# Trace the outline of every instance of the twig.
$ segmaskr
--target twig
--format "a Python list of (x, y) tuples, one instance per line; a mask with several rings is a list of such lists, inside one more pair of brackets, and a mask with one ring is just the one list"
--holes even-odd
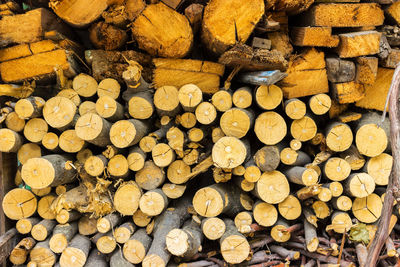
[(399, 183), (400, 173), (399, 165), (400, 155), (400, 147), (399, 143), (400, 139), (400, 125), (398, 117), (399, 116), (398, 99), (400, 83), (400, 65), (397, 65), (396, 69), (395, 69), (391, 85), (389, 89), (389, 108), (390, 130), (391, 147), (393, 159), (393, 165), (392, 170), (387, 188), (382, 211), (382, 215), (379, 222), (377, 231), (369, 249), (365, 267), (371, 267), (376, 266), (380, 252), (389, 234), (388, 230), (393, 206), (394, 198), (399, 199), (399, 189), (400, 181)]
[(273, 266), (282, 264), (282, 262), (280, 261), (267, 261), (269, 262), (264, 262), (259, 264), (251, 265), (248, 266), (250, 267), (262, 267)]
[(257, 241), (251, 244), (251, 249), (263, 247), (274, 241), (272, 237), (268, 236), (267, 237), (259, 241)]

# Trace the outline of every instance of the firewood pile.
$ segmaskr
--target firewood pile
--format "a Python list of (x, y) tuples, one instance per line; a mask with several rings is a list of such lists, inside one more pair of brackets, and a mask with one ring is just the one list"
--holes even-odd
[[(14, 224), (22, 239), (9, 255), (9, 261), (16, 266), (144, 266), (216, 267), (237, 264), (241, 266), (375, 266), (376, 262), (367, 262), (368, 249), (377, 230), (392, 166), (389, 118), (383, 113), (395, 66), (400, 62), (400, 2), (381, 0), (370, 2), (326, 0), (208, 0), (34, 0), (24, 1), (10, 0), (0, 5), (0, 73), (1, 79), (0, 152), (16, 153), (18, 169), (15, 175), (15, 189), (7, 192), (2, 200), (2, 211)], [(399, 259), (398, 209), (394, 208), (385, 245), (378, 259), (380, 266), (395, 266)]]

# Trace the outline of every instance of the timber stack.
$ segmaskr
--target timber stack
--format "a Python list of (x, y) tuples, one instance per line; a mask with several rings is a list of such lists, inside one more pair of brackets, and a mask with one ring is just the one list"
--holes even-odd
[[(145, 266), (215, 267), (236, 264), (243, 266), (364, 266), (369, 244), (376, 232), (392, 167), (389, 118), (382, 116), (394, 69), (400, 61), (400, 2), (381, 0), (370, 2), (331, 0), (185, 0), (43, 0), (17, 1), (10, 0), (0, 5), (0, 73), (1, 79), (0, 152), (16, 154), (15, 188), (2, 196), (2, 211), (15, 225), (22, 238), (9, 256), (9, 261), (16, 266)], [(399, 210), (395, 208), (390, 223), (389, 236), (379, 261), (380, 266), (393, 266), (399, 261), (400, 229), (396, 224)]]

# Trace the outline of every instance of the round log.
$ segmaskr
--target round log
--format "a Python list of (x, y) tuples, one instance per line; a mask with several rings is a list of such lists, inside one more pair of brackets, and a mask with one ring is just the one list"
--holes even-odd
[(80, 96), (79, 95), (75, 90), (71, 89), (62, 89), (57, 95), (57, 96), (64, 97), (69, 99), (78, 107), (80, 106), (81, 102)]
[(30, 217), (36, 212), (37, 206), (37, 199), (31, 191), (25, 189), (19, 188), (15, 188), (6, 193), (3, 199), (2, 204), (2, 208), (5, 215), (9, 218), (13, 220), (17, 220)]
[(139, 146), (143, 151), (147, 153), (151, 152), (154, 147), (157, 143), (157, 139), (154, 137), (148, 136), (144, 136), (139, 142)]
[(210, 240), (216, 240), (220, 238), (225, 232), (226, 228), (225, 222), (221, 219), (217, 217), (212, 217), (208, 218), (205, 218), (202, 220), (201, 227), (203, 234), (204, 232), (205, 237), (209, 239)]
[(74, 123), (75, 115), (77, 111), (76, 105), (69, 99), (64, 97), (56, 96), (47, 100), (43, 108), (43, 116), (47, 123), (52, 127), (60, 130), (65, 129), (69, 127)]
[(45, 101), (42, 97), (32, 96), (27, 98), (21, 99), (18, 100), (15, 105), (14, 110), (20, 119), (27, 119), (40, 117), (42, 114), (42, 110), (45, 103)]
[(160, 189), (154, 189), (148, 191), (142, 195), (139, 201), (139, 206), (141, 211), (150, 216), (155, 216), (160, 214), (167, 208), (168, 204), (168, 199), (164, 192)]
[(119, 214), (115, 213), (111, 213), (97, 220), (97, 228), (98, 232), (103, 233), (103, 234), (108, 232), (115, 228), (122, 220), (122, 218)]
[(379, 155), (368, 160), (365, 166), (365, 169), (370, 176), (374, 179), (376, 185), (387, 185), (389, 181), (390, 174), (392, 169), (393, 161), (393, 157), (387, 153), (383, 153)]
[(85, 97), (91, 97), (95, 95), (97, 91), (98, 84), (96, 80), (92, 77), (86, 74), (82, 73), (74, 77), (72, 84), (73, 88), (80, 96)]
[(322, 115), (328, 112), (332, 104), (332, 101), (329, 95), (325, 94), (316, 94), (311, 97), (309, 101), (309, 106), (312, 112), (317, 115)]
[(48, 150), (56, 152), (59, 150), (59, 139), (58, 135), (52, 132), (48, 132), (43, 136), (42, 141), (42, 145)]
[(354, 197), (361, 198), (366, 197), (372, 193), (375, 189), (375, 182), (373, 178), (369, 175), (366, 173), (353, 173), (347, 178), (345, 186), (345, 189), (348, 195)]
[(341, 152), (347, 150), (351, 145), (353, 141), (353, 135), (351, 129), (347, 124), (343, 123), (334, 122), (327, 125), (325, 137), (326, 135), (326, 143), (329, 149), (335, 152)]
[(63, 252), (65, 248), (67, 248), (68, 244), (77, 233), (78, 231), (78, 226), (76, 222), (69, 224), (60, 224), (56, 225), (53, 231), (52, 237), (50, 238), (49, 245), (50, 249), (55, 253), (61, 253)]
[(233, 221), (228, 219), (224, 220), (226, 227), (226, 232), (221, 236), (220, 241), (221, 253), (224, 260), (231, 264), (238, 264), (242, 262), (249, 256), (250, 252), (250, 246), (245, 236), (239, 233)]
[(9, 257), (9, 260), (12, 264), (17, 265), (23, 265), (26, 261), (28, 254), (33, 248), (36, 244), (36, 242), (33, 238), (29, 237), (24, 237), (13, 249)]
[(300, 217), (302, 213), (302, 208), (300, 202), (295, 196), (291, 195), (288, 195), (283, 201), (278, 204), (278, 209), (279, 213), (284, 219), (289, 220), (294, 220)]
[(203, 235), (200, 227), (198, 223), (190, 219), (190, 220), (186, 221), (181, 229), (174, 229), (169, 232), (166, 237), (166, 246), (168, 251), (173, 255), (185, 258), (190, 258), (197, 254), (201, 247), (202, 242), (203, 238)]
[(23, 143), (23, 138), (21, 135), (14, 131), (6, 128), (2, 128), (1, 130), (0, 128), (0, 141), (1, 139), (0, 146), (0, 152), (4, 152), (8, 153), (12, 152), (16, 152), (19, 150)]
[(278, 143), (286, 136), (287, 130), (287, 126), (285, 120), (279, 114), (275, 112), (270, 111), (266, 112), (260, 114), (256, 119), (254, 127), (254, 131), (258, 139), (263, 143), (267, 145), (274, 145)]
[(176, 199), (181, 197), (184, 193), (186, 189), (186, 185), (179, 185), (171, 183), (166, 183), (162, 186), (162, 190), (166, 196), (170, 199)]
[(55, 200), (56, 196), (53, 194), (48, 194), (50, 195), (43, 196), (38, 202), (37, 211), (40, 217), (44, 219), (51, 220), (55, 219), (56, 218), (56, 214), (50, 209), (50, 207), (53, 201)]
[(278, 219), (278, 220), (272, 228), (270, 234), (273, 239), (277, 242), (281, 243), (286, 242), (290, 239), (291, 235), (291, 234), (287, 229), (289, 226), (289, 224), (285, 221), (281, 219)]
[(69, 165), (70, 162), (68, 157), (56, 154), (52, 154), (54, 155), (49, 155), (38, 158), (33, 158), (28, 160), (23, 166), (21, 172), (22, 180), (32, 188), (37, 189), (41, 189), (47, 187), (52, 187), (71, 182), (76, 178), (76, 170)]
[(72, 239), (68, 245), (68, 246), (62, 253), (60, 259), (60, 266), (71, 267), (80, 266), (78, 267), (83, 267), (85, 264), (88, 258), (90, 250), (91, 244), (90, 239), (80, 234), (76, 234)]
[(47, 132), (48, 130), (48, 125), (45, 120), (44, 120), (40, 118), (33, 118), (28, 121), (25, 126), (24, 131), (24, 135), (27, 140), (34, 143), (40, 143)]
[(153, 115), (154, 111), (153, 97), (151, 93), (148, 91), (144, 91), (146, 92), (140, 92), (133, 94), (130, 98), (128, 102), (128, 111), (130, 116), (135, 119), (147, 119), (151, 117)]
[(84, 164), (84, 168), (87, 173), (92, 176), (97, 177), (95, 176), (100, 176), (103, 174), (106, 167), (108, 163), (108, 159), (102, 155), (93, 155), (89, 157), (88, 157)]
[(37, 158), (42, 156), (42, 154), (40, 146), (36, 144), (32, 143), (25, 143), (18, 149), (17, 154), (17, 158), (18, 160), (22, 165), (26, 163), (29, 159), (33, 158)]
[(147, 134), (149, 130), (149, 126), (145, 123), (139, 120), (133, 119), (127, 120), (121, 120), (113, 124), (110, 130), (110, 139), (113, 145), (119, 148), (123, 148), (131, 146), (136, 144)]
[(153, 148), (152, 153), (152, 158), (155, 165), (162, 168), (165, 167), (169, 166), (175, 159), (175, 153), (173, 149), (167, 144), (163, 143), (159, 143)]
[(92, 113), (87, 113), (79, 118), (76, 123), (75, 130), (78, 137), (88, 142), (98, 146), (104, 147), (110, 144), (110, 137), (109, 135), (111, 127), (111, 123), (107, 121), (99, 115)]
[(286, 100), (284, 103), (284, 107), (286, 115), (291, 119), (295, 120), (303, 118), (305, 116), (307, 108), (305, 103), (302, 101), (296, 98), (291, 98), (293, 99)]
[(248, 132), (252, 126), (254, 122), (254, 114), (247, 110), (243, 109), (236, 108), (232, 108), (232, 109), (225, 111), (222, 115), (220, 119), (220, 126), (226, 136), (231, 136), (235, 137), (240, 138), (244, 137)]
[(374, 223), (380, 218), (383, 206), (381, 199), (377, 194), (372, 193), (366, 197), (359, 198), (355, 198), (352, 208), (353, 215), (361, 222), (366, 223)]
[(91, 218), (89, 215), (85, 215), (80, 218), (78, 222), (78, 226), (79, 234), (82, 235), (87, 236), (95, 234), (97, 231), (97, 221), (95, 218)]
[(116, 101), (111, 97), (106, 95), (107, 96), (100, 96), (96, 102), (96, 113), (109, 121), (116, 122), (114, 121), (122, 120), (124, 117), (124, 108), (121, 104)]
[(56, 263), (57, 257), (55, 253), (51, 251), (50, 247), (49, 246), (49, 240), (51, 239), (48, 239), (42, 242), (38, 242), (32, 250), (31, 249), (30, 256), (30, 262), (36, 264), (32, 266), (52, 266)]
[(299, 140), (299, 141), (303, 142), (311, 140), (316, 134), (317, 132), (317, 126), (314, 120), (310, 117), (306, 115), (300, 119), (297, 119), (292, 122), (290, 130), (292, 137)]
[(37, 224), (32, 227), (31, 234), (34, 239), (38, 241), (43, 241), (47, 238), (49, 237), (53, 230), (53, 229), (56, 225), (57, 224), (55, 220), (49, 220), (43, 219), (45, 220), (42, 220)]
[(348, 213), (344, 212), (334, 212), (331, 217), (331, 225), (328, 225), (326, 228), (327, 232), (328, 230), (332, 230), (336, 232), (337, 233), (342, 234), (348, 231), (349, 231), (353, 224), (351, 218)]
[(212, 104), (216, 109), (217, 110), (221, 112), (224, 112), (228, 110), (232, 107), (232, 95), (229, 91), (225, 90), (219, 90), (212, 95), (211, 102)]
[(20, 118), (17, 114), (16, 112), (10, 112), (7, 116), (5, 122), (6, 128), (7, 128), (16, 132), (20, 132), (24, 129), (25, 125), (25, 120)]
[(234, 221), (235, 225), (239, 232), (244, 234), (250, 232), (251, 229), (250, 226), (252, 224), (253, 220), (252, 213), (248, 211), (242, 211), (235, 216)]
[(123, 30), (111, 24), (109, 24), (103, 21), (99, 21), (99, 22), (92, 24), (89, 30), (89, 38), (91, 42), (97, 49), (108, 50), (117, 50), (123, 46), (124, 46), (127, 40), (127, 33)]
[(215, 121), (217, 116), (217, 111), (213, 104), (212, 104), (208, 102), (201, 102), (197, 107), (195, 111), (196, 118), (198, 122), (204, 125), (209, 125)]
[(336, 198), (333, 198), (331, 202), (333, 207), (338, 210), (344, 211), (348, 211), (351, 210), (352, 206), (352, 199), (347, 196), (340, 196)]
[(97, 88), (97, 93), (98, 97), (108, 96), (114, 99), (116, 99), (119, 97), (120, 93), (120, 89), (121, 87), (117, 80), (112, 78), (108, 78), (101, 80)]
[(106, 255), (105, 255), (101, 253), (96, 249), (92, 249), (87, 260), (87, 262), (85, 265), (85, 267), (107, 267), (109, 266), (106, 260)]
[(136, 226), (137, 225), (139, 227), (146, 227), (150, 222), (152, 218), (153, 217), (149, 216), (141, 211), (139, 208), (133, 215), (133, 220)]
[(271, 204), (277, 204), (285, 200), (288, 196), (290, 192), (290, 188), (289, 183), (285, 176), (281, 172), (277, 171), (272, 171), (270, 172), (264, 172), (261, 176), (257, 183), (256, 182), (255, 191), (256, 195), (260, 197), (264, 202)]
[(323, 170), (323, 171), (327, 178), (333, 181), (342, 181), (346, 179), (350, 174), (351, 172), (351, 168), (347, 161), (343, 159), (337, 157), (333, 157), (329, 159), (328, 159), (325, 164)]
[(79, 115), (82, 116), (88, 113), (96, 113), (96, 103), (91, 101), (83, 101), (79, 106)]
[(257, 201), (254, 205), (253, 208), (253, 216), (255, 221), (261, 226), (267, 227), (271, 226), (275, 224), (278, 218), (278, 213), (274, 205), (269, 204), (261, 201)]
[(64, 224), (78, 220), (81, 216), (81, 213), (77, 211), (73, 210), (67, 211), (69, 210), (63, 209), (62, 209), (57, 213), (56, 217), (56, 221), (61, 224)]
[(248, 155), (248, 148), (245, 143), (234, 137), (230, 137), (226, 136), (219, 139), (214, 145), (212, 149), (212, 158), (214, 163), (217, 167), (224, 168), (233, 168), (238, 166), (243, 163)]
[(122, 154), (118, 154), (111, 158), (108, 162), (107, 168), (108, 172), (112, 177), (119, 178), (125, 178), (129, 173), (128, 161), (127, 160)]
[(159, 167), (154, 164), (153, 161), (146, 161), (143, 168), (135, 174), (135, 180), (139, 187), (145, 190), (151, 190), (156, 188), (163, 184), (165, 180), (165, 174), (163, 170)]
[(85, 147), (86, 143), (86, 142), (79, 137), (77, 135), (75, 130), (74, 129), (70, 129), (63, 132), (59, 137), (59, 147), (64, 151), (68, 153), (76, 153), (80, 151)]
[(114, 199), (113, 201), (115, 209), (124, 216), (129, 215), (133, 215), (139, 207), (139, 201), (142, 195), (142, 191), (140, 187), (133, 181), (129, 181), (121, 184), (118, 188), (114, 195)]
[(179, 93), (177, 88), (173, 86), (164, 86), (157, 89), (154, 94), (154, 104), (160, 117), (163, 116), (169, 116), (171, 117), (177, 115), (180, 110), (179, 99), (178, 95)]
[(181, 105), (185, 111), (189, 112), (193, 112), (196, 108), (202, 101), (203, 98), (201, 89), (196, 85), (194, 84), (186, 84), (181, 87), (178, 92), (178, 98)]
[(294, 167), (287, 168), (284, 172), (289, 181), (296, 184), (308, 186), (316, 184), (318, 182), (319, 176), (317, 172), (313, 169), (298, 166), (294, 166)]
[(127, 242), (135, 231), (136, 230), (136, 226), (131, 222), (127, 222), (122, 224), (115, 229), (113, 233), (115, 239), (118, 243), (123, 244)]
[(281, 104), (283, 97), (283, 93), (281, 89), (277, 86), (275, 85), (261, 85), (256, 89), (255, 94), (255, 100), (259, 107), (265, 110), (272, 110), (274, 109)]
[(180, 114), (179, 120), (180, 126), (181, 124), (184, 128), (189, 129), (193, 128), (196, 125), (197, 121), (195, 114), (190, 112), (186, 112), (181, 115)]
[(145, 229), (140, 229), (136, 231), (124, 245), (123, 248), (123, 254), (126, 259), (127, 260), (131, 263), (136, 264), (140, 264), (143, 260), (150, 247), (152, 240), (152, 238), (146, 233)]
[(251, 89), (248, 87), (243, 87), (236, 89), (232, 96), (232, 101), (233, 103), (236, 107), (244, 109), (250, 107), (252, 103), (253, 98), (252, 94), (253, 94)]
[(114, 237), (113, 238), (113, 233), (114, 232), (110, 231), (106, 233), (98, 233), (94, 236), (91, 238), (92, 242), (96, 244), (96, 247), (100, 252), (104, 254), (108, 254), (113, 252), (117, 246), (117, 243)]

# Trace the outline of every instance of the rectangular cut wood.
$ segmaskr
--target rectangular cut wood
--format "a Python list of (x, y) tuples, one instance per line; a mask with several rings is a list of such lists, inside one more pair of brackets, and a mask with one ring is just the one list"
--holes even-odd
[(300, 19), (305, 25), (314, 26), (343, 27), (375, 26), (383, 25), (384, 17), (383, 11), (377, 3), (366, 3), (344, 4), (328, 3), (330, 4), (317, 4), (313, 6), (307, 11), (299, 15)]
[(356, 106), (367, 109), (373, 109), (383, 111), (385, 104), (388, 91), (393, 77), (394, 69), (382, 68), (378, 68), (377, 77), (375, 82), (371, 85), (365, 85), (365, 97), (355, 103)]
[(307, 50), (301, 54), (292, 56), (289, 62), (289, 66), (286, 72), (289, 75), (280, 82), (281, 88), (285, 97), (288, 98), (293, 98), (329, 92), (329, 90), (324, 53), (313, 48)]
[(157, 88), (162, 86), (169, 85), (175, 86), (179, 88), (184, 85), (190, 83), (196, 84), (204, 93), (213, 93), (219, 90), (220, 79), (224, 72), (224, 65), (212, 62), (186, 59), (171, 59), (157, 58), (153, 60), (155, 67), (153, 74), (153, 83)]
[(46, 31), (55, 30), (67, 36), (72, 35), (68, 27), (62, 22), (52, 13), (48, 10), (43, 8), (39, 8), (20, 15), (8, 16), (4, 16), (0, 21), (0, 46), (5, 46), (17, 43), (26, 43), (39, 41), (43, 39), (44, 34)]
[(293, 27), (291, 30), (291, 39), (294, 45), (301, 46), (307, 46), (330, 47), (334, 47), (338, 46), (339, 42), (339, 37), (336, 35), (332, 35), (332, 28), (328, 27)]
[(4, 82), (18, 82), (34, 78), (44, 78), (45, 76), (49, 76), (54, 75), (55, 68), (61, 68), (66, 76), (69, 77), (76, 75), (74, 68), (73, 60), (71, 54), (66, 50), (59, 49), (52, 51), (38, 54), (27, 57), (12, 60), (1, 63), (0, 66), (1, 77)]
[(342, 58), (356, 57), (360, 56), (371, 55), (379, 53), (381, 33), (374, 31), (361, 31), (363, 32), (358, 32), (342, 34), (339, 34), (340, 42), (337, 51), (338, 55)]
[(352, 81), (353, 82), (337, 83), (333, 83), (331, 84), (333, 93), (340, 104), (353, 103), (361, 99), (365, 96), (365, 89), (363, 84), (359, 84)]

